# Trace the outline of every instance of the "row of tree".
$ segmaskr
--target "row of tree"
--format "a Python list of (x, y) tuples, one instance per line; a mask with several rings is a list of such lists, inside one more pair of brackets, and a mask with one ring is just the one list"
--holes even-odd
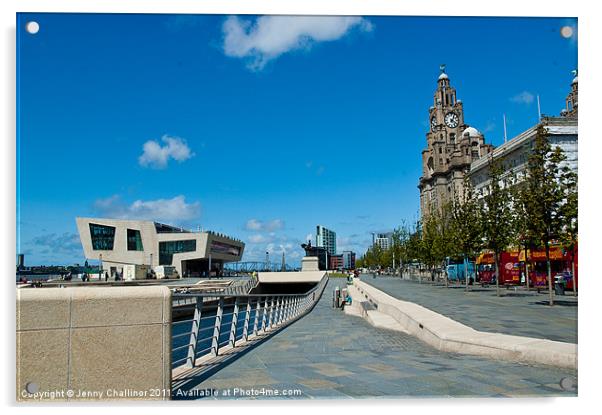
[(504, 169), (504, 156), (493, 158), (490, 154), (488, 163), (490, 182), (488, 187), (477, 195), (468, 177), (463, 184), (463, 189), (457, 196), (433, 212), (424, 220), (411, 225), (406, 222), (394, 230), (392, 248), (385, 250), (373, 245), (357, 263), (359, 267), (390, 267), (396, 260), (398, 265), (416, 261), (432, 269), (442, 264), (446, 257), (461, 257), (474, 259), (483, 249), (494, 252), (497, 291), (499, 296), (499, 266), (500, 254), (510, 247), (523, 247), (527, 249), (545, 248), (550, 296), (550, 305), (553, 305), (550, 253), (550, 245), (556, 241), (563, 243), (567, 249), (573, 249), (578, 236), (577, 175), (565, 162), (566, 156), (560, 147), (551, 145), (544, 125), (539, 125), (525, 171), (520, 177), (510, 169)]

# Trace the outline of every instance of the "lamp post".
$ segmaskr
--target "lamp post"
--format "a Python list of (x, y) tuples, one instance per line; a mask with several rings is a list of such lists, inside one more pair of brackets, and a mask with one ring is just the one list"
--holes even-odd
[(103, 253), (99, 254), (99, 269), (98, 278), (100, 282), (101, 278), (101, 276), (100, 278), (102, 271), (102, 254)]

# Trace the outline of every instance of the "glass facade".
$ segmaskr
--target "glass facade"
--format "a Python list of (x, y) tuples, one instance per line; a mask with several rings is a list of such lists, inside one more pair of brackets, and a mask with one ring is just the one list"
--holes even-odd
[(316, 232), (316, 246), (325, 248), (329, 255), (336, 255), (337, 248), (336, 245), (336, 232), (319, 225), (318, 224)]
[(212, 254), (223, 254), (228, 255), (239, 256), (241, 248), (238, 246), (233, 245), (217, 241), (212, 241), (210, 249)]
[(192, 239), (192, 240), (169, 241), (163, 242), (159, 242), (159, 265), (172, 265), (173, 254), (177, 253), (188, 252), (192, 252), (196, 251), (196, 240)]
[(142, 243), (141, 234), (139, 230), (127, 229), (127, 250), (130, 251), (144, 251)]
[(115, 234), (115, 227), (109, 226), (90, 223), (89, 224), (93, 250), (113, 250)]

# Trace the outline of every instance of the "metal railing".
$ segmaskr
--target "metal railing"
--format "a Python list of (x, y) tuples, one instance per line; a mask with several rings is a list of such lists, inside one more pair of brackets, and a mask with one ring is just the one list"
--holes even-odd
[[(249, 294), (258, 284), (258, 278), (250, 278), (244, 281), (238, 281), (232, 284), (215, 287), (192, 286), (182, 287), (178, 287), (174, 289), (173, 300), (173, 306), (177, 306), (192, 305), (196, 304), (197, 298), (202, 294), (204, 298), (212, 297), (216, 298), (221, 295), (231, 296)], [(197, 288), (199, 292), (194, 292)], [(184, 295), (186, 294), (193, 294), (191, 295)]]
[(246, 292), (240, 294), (219, 292), (211, 293), (173, 293), (174, 305), (194, 299), (195, 305), (192, 318), (172, 322), (172, 369), (193, 368), (198, 365), (203, 358), (217, 357), (224, 348), (230, 350), (243, 345), (250, 340), (260, 337), (266, 337), (308, 313), (318, 301), (323, 292), (328, 280), (326, 275), (316, 286), (306, 293), (298, 294), (250, 294)]

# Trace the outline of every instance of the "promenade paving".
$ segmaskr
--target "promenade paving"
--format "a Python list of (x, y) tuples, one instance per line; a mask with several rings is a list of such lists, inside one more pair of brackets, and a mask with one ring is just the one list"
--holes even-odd
[(568, 293), (564, 296), (556, 296), (555, 300), (558, 304), (552, 307), (547, 305), (548, 293), (527, 292), (523, 289), (502, 289), (502, 297), (497, 297), (495, 287), (483, 288), (479, 286), (471, 286), (470, 291), (465, 293), (464, 286), (451, 285), (448, 289), (443, 285), (437, 285), (402, 279), (398, 277), (389, 277), (362, 275), (361, 280), (396, 298), (416, 303), (480, 331), (493, 332), (573, 343), (577, 343), (577, 298)]
[[(330, 307), (333, 287), (346, 284), (343, 279), (331, 279), (321, 299), (312, 312), (239, 358), (198, 385), (196, 391), (213, 390), (206, 399), (270, 399), (260, 391), (299, 391), (279, 398), (325, 399), (332, 398), (462, 397), (503, 397), (576, 396), (576, 390), (565, 390), (558, 385), (562, 378), (576, 378), (576, 372), (570, 370), (498, 361), (472, 356), (440, 352), (406, 334), (374, 327), (359, 317), (351, 316)], [(255, 396), (247, 396), (241, 391), (258, 392)]]

